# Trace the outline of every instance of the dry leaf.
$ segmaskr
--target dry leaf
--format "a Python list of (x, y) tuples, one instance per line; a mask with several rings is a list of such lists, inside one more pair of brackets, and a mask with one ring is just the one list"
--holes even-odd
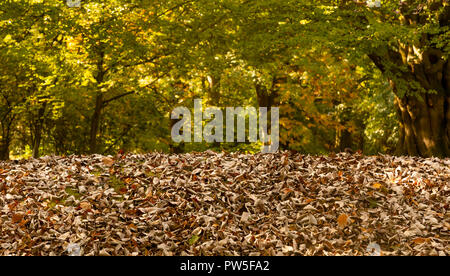
[(113, 166), (115, 162), (114, 159), (107, 157), (106, 157), (102, 159), (102, 163), (107, 166), (109, 167)]
[(337, 220), (339, 227), (343, 228), (347, 226), (349, 219), (348, 215), (345, 214), (341, 214), (338, 218)]
[(23, 220), (24, 216), (23, 214), (13, 214), (12, 217), (12, 222), (15, 223), (19, 223)]
[[(205, 152), (184, 154), (149, 153), (144, 155), (128, 154), (115, 159), (98, 155), (61, 157), (55, 156), (16, 162), (1, 162), (0, 183), (4, 184), (0, 193), (0, 225), (3, 230), (0, 245), (0, 255), (53, 255), (70, 254), (62, 250), (72, 243), (80, 246), (80, 254), (87, 256), (104, 255), (165, 255), (170, 256), (209, 255), (245, 256), (305, 255), (449, 255), (447, 236), (450, 230), (450, 223), (448, 219), (450, 171), (449, 160), (434, 158), (353, 155), (346, 153), (323, 156), (308, 156), (286, 152), (271, 154), (250, 154)], [(380, 245), (389, 245), (389, 251), (382, 253)]]
[(383, 185), (379, 183), (375, 183), (371, 186), (375, 189), (380, 189), (382, 186)]
[(93, 207), (92, 206), (89, 202), (81, 202), (80, 204), (80, 208), (82, 208), (84, 210), (89, 210)]
[(427, 242), (429, 242), (429, 238), (417, 238), (412, 241), (416, 244), (421, 244)]

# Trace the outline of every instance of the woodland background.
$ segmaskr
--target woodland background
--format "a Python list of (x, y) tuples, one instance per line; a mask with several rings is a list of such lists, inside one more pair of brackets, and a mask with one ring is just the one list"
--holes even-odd
[(396, 1), (222, 0), (215, 1), (205, 0), (111, 0), (107, 1), (83, 0), (80, 8), (69, 8), (64, 0), (3, 0), (0, 5), (0, 159), (37, 157), (50, 154), (65, 155), (71, 154), (162, 151), (175, 153), (206, 150), (258, 152), (261, 146), (253, 143), (193, 144), (174, 144), (169, 136), (174, 121), (170, 120), (170, 112), (177, 106), (193, 107), (193, 100), (201, 97), (208, 106), (280, 106), (280, 149), (316, 154), (325, 154), (350, 149), (368, 154), (382, 153), (450, 157), (450, 64), (448, 60), (450, 33), (449, 26), (450, 6), (447, 0)]

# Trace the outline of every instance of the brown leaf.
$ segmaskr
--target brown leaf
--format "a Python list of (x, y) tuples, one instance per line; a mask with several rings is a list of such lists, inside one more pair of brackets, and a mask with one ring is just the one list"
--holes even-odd
[[(450, 160), (434, 158), (353, 155), (348, 153), (325, 156), (306, 156), (295, 153), (255, 154), (205, 152), (201, 153), (175, 154), (150, 153), (143, 155), (131, 154), (117, 158), (98, 156), (48, 157), (11, 163), (0, 162), (0, 167), (6, 170), (0, 176), (0, 183), (4, 184), (4, 191), (0, 193), (0, 228), (15, 230), (5, 232), (0, 241), (0, 255), (59, 255), (69, 242), (79, 242), (82, 255), (119, 255), (123, 256), (142, 255), (238, 255), (244, 253), (251, 256), (270, 255), (449, 255), (446, 235), (450, 229), (448, 218), (448, 184), (450, 180)], [(379, 244), (387, 246), (391, 251), (381, 251)], [(375, 251), (363, 250), (367, 243), (372, 243), (367, 248)], [(18, 236), (22, 243), (16, 243)]]
[(444, 222), (444, 224), (448, 231), (450, 231), (450, 223)]
[(347, 214), (341, 214), (338, 218), (337, 220), (339, 227), (343, 228), (347, 226), (349, 218)]
[(429, 242), (429, 238), (417, 238), (412, 241), (416, 244), (421, 244)]
[(88, 210), (92, 209), (92, 205), (88, 202), (81, 202), (80, 204), (80, 208), (82, 208), (84, 210)]
[(19, 223), (23, 220), (24, 216), (23, 214), (13, 214), (12, 217), (12, 222), (15, 223)]
[(102, 160), (102, 163), (107, 166), (109, 167), (113, 166), (115, 162), (114, 159), (108, 157), (104, 157)]

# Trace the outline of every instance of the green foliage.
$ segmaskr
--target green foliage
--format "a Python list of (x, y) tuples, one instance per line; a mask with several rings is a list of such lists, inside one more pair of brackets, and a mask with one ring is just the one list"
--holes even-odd
[(398, 129), (397, 114), (394, 105), (394, 96), (388, 84), (382, 78), (379, 74), (375, 74), (376, 78), (365, 83), (368, 93), (361, 96), (362, 100), (358, 107), (356, 109), (356, 113), (355, 115), (363, 119), (364, 129), (364, 145), (363, 149), (367, 154), (394, 153), (398, 140)]
[[(170, 111), (181, 105), (192, 108), (193, 98), (203, 98), (207, 106), (256, 106), (268, 99), (281, 108), (281, 148), (317, 154), (341, 150), (345, 146), (371, 153), (392, 152), (398, 135), (398, 125), (394, 107), (394, 93), (398, 97), (442, 92), (435, 89), (427, 89), (418, 80), (405, 77), (413, 61), (420, 58), (420, 53), (431, 47), (441, 49), (443, 61), (448, 59), (450, 27), (442, 23), (442, 16), (448, 13), (448, 3), (440, 1), (411, 1), (407, 7), (398, 1), (383, 1), (380, 8), (371, 8), (363, 1), (260, 0), (256, 1), (224, 0), (219, 1), (199, 0), (144, 1), (140, 0), (82, 1), (82, 8), (68, 8), (63, 1), (10, 0), (0, 2), (0, 116), (1, 122), (0, 145), (13, 155), (76, 154), (92, 152), (93, 137), (98, 146), (94, 151), (99, 153), (163, 151), (201, 151), (207, 149), (233, 151), (258, 152), (260, 144), (201, 144), (174, 145), (170, 138)], [(394, 51), (406, 52), (406, 63), (390, 57)], [(394, 92), (386, 83), (388, 79), (396, 83)], [(268, 92), (263, 97), (258, 89)], [(374, 65), (384, 73), (374, 70)]]

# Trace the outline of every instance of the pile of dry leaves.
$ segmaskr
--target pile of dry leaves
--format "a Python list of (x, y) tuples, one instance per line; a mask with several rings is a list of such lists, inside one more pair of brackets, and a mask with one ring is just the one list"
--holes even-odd
[(342, 154), (326, 157), (306, 156), (287, 152), (252, 155), (205, 152), (181, 155), (151, 154), (108, 157), (98, 156), (45, 157), (41, 159), (0, 163), (0, 255), (130, 255), (320, 255), (450, 255), (450, 160), (383, 156), (366, 157), (361, 155)]

